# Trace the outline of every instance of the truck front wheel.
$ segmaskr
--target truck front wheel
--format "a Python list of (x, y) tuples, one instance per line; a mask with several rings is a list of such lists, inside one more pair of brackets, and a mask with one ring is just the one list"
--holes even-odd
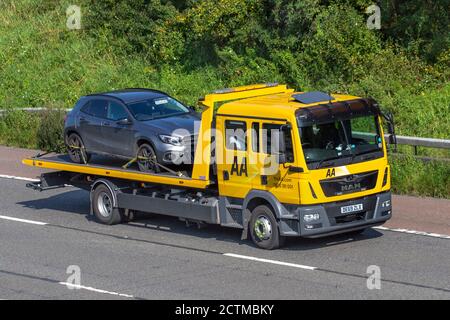
[(92, 196), (92, 204), (93, 212), (97, 221), (103, 224), (112, 225), (120, 223), (122, 220), (122, 216), (121, 212), (119, 208), (114, 208), (114, 199), (112, 194), (109, 188), (105, 184), (100, 184), (94, 189)]
[(258, 205), (252, 212), (250, 223), (250, 234), (253, 242), (260, 248), (271, 250), (281, 247), (284, 243), (285, 238), (280, 235), (277, 222), (271, 208), (265, 205)]

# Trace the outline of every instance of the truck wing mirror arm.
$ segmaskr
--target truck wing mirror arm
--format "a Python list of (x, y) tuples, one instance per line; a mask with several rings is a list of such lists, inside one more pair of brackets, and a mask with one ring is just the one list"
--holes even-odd
[(381, 113), (382, 117), (386, 120), (387, 123), (389, 136), (388, 141), (390, 145), (394, 145), (394, 152), (397, 152), (397, 142), (395, 130), (395, 126), (394, 117), (391, 111), (386, 112), (388, 113), (383, 112)]

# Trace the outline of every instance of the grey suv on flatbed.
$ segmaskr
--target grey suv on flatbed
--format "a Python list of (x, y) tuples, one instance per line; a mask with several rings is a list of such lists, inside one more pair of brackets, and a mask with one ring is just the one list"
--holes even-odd
[(191, 108), (187, 107), (175, 99), (160, 91), (147, 89), (126, 89), (123, 90), (85, 96), (79, 99), (72, 111), (67, 116), (65, 122), (64, 136), (71, 161), (78, 163), (87, 163), (92, 153), (111, 155), (128, 159), (137, 159), (138, 166), (141, 171), (152, 172), (160, 172), (161, 165), (187, 163), (192, 163), (192, 157), (196, 135), (196, 122), (200, 120), (199, 115)]

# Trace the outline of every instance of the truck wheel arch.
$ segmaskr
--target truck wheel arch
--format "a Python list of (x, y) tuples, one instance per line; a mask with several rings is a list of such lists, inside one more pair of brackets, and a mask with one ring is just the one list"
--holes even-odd
[(243, 209), (251, 211), (257, 206), (263, 204), (268, 205), (272, 209), (275, 216), (278, 220), (280, 218), (282, 210), (282, 206), (278, 199), (272, 194), (266, 191), (258, 190), (251, 190), (244, 199), (243, 205)]
[(90, 204), (91, 202), (90, 209), (90, 214), (93, 215), (94, 213), (92, 203), (93, 198), (92, 200), (94, 190), (100, 185), (105, 185), (110, 191), (113, 197), (113, 206), (116, 207), (118, 206), (117, 195), (115, 189), (117, 189), (117, 186), (110, 181), (106, 179), (98, 179), (91, 185), (90, 198)]
[(272, 209), (274, 215), (277, 220), (280, 219), (282, 208), (281, 210), (282, 205), (275, 196), (270, 193), (266, 191), (258, 190), (251, 190), (244, 199), (243, 206), (243, 229), (241, 239), (244, 240), (248, 238), (248, 229), (251, 217), (252, 210), (260, 205), (265, 205)]

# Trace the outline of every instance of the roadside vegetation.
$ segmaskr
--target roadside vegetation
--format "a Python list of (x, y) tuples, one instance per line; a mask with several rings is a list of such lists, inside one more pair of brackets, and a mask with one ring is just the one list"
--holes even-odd
[[(144, 0), (75, 0), (1, 0), (0, 5), (0, 108), (11, 110), (0, 117), (0, 144), (55, 150), (62, 147), (58, 132), (61, 126), (62, 112), (30, 114), (12, 110), (23, 107), (70, 108), (80, 95), (128, 87), (151, 87), (166, 91), (190, 105), (195, 105), (199, 96), (218, 88), (261, 82), (281, 82), (301, 90), (317, 90), (372, 96), (396, 116), (397, 134), (450, 139), (450, 24), (449, 1), (381, 1), (382, 30), (369, 30), (365, 23), (369, 16), (364, 10), (374, 2), (367, 0), (222, 0), (184, 1)], [(393, 160), (393, 184), (396, 192), (450, 198), (450, 164), (443, 162), (423, 163), (408, 157)], [(81, 30), (68, 30), (66, 10), (72, 3), (81, 7)], [(420, 149), (420, 155), (450, 156), (448, 152)]]

